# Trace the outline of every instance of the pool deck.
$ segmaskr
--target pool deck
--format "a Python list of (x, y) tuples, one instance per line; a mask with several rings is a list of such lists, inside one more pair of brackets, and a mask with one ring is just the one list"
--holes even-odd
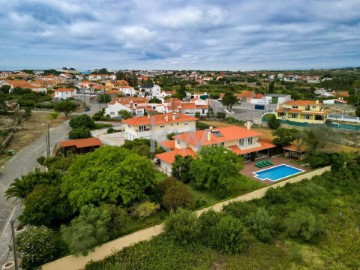
[[(257, 159), (253, 162), (245, 162), (244, 165), (244, 169), (241, 170), (241, 174), (245, 175), (251, 178), (262, 182), (268, 184), (272, 184), (280, 181), (282, 180), (275, 181), (265, 180), (261, 180), (255, 177), (254, 176), (253, 172), (261, 171), (262, 170), (271, 168), (278, 165), (285, 164), (305, 171), (305, 172), (310, 170), (307, 166), (301, 166), (293, 161), (293, 160), (288, 158), (282, 157), (265, 157), (263, 158)], [(264, 167), (263, 168), (259, 168), (255, 166), (256, 162), (263, 161), (266, 160), (272, 161), (273, 165)]]

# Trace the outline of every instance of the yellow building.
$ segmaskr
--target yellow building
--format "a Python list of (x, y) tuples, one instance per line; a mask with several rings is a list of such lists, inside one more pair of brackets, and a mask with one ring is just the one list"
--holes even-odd
[(318, 100), (314, 101), (310, 100), (298, 100), (296, 101), (287, 101), (279, 105), (276, 110), (276, 118), (282, 120), (287, 120), (297, 122), (313, 124), (323, 124), (327, 120), (328, 112), (324, 111), (321, 104)]

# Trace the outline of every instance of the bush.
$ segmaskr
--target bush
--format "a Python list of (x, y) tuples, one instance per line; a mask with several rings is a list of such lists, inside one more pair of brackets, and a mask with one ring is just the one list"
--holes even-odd
[(87, 128), (76, 128), (78, 129), (74, 129), (70, 130), (69, 135), (69, 139), (76, 139), (87, 138), (91, 138), (92, 136), (90, 130)]
[(114, 128), (111, 127), (107, 129), (107, 134), (110, 134), (115, 132)]
[(199, 130), (204, 130), (209, 128), (210, 126), (204, 123), (200, 122), (197, 121), (196, 124), (196, 129)]
[(197, 221), (197, 217), (195, 213), (191, 211), (179, 208), (176, 212), (172, 212), (168, 218), (165, 223), (165, 233), (176, 242), (180, 244), (188, 244), (196, 241), (199, 235), (199, 229)]
[(230, 216), (223, 216), (220, 220), (214, 227), (214, 247), (218, 250), (225, 253), (231, 253), (233, 254), (238, 253), (246, 247), (247, 243), (245, 236), (246, 236), (244, 227), (240, 220)]
[(251, 213), (255, 211), (256, 211), (256, 207), (253, 205), (246, 202), (242, 202), (241, 201), (237, 202), (233, 202), (228, 204), (223, 207), (223, 210), (225, 213), (230, 215), (241, 220), (243, 220)]
[(272, 129), (276, 129), (280, 127), (280, 125), (281, 125), (279, 120), (275, 118), (277, 117), (274, 115), (270, 115), (267, 122), (269, 128)]
[(72, 118), (69, 122), (70, 127), (73, 129), (85, 128), (90, 129), (94, 129), (95, 127), (95, 122), (89, 115), (83, 114), (82, 115), (76, 116)]
[(247, 225), (249, 229), (256, 237), (259, 241), (267, 243), (271, 243), (274, 239), (275, 233), (275, 226), (274, 217), (269, 215), (265, 208), (258, 208), (257, 211), (250, 214), (247, 220)]
[(162, 203), (165, 209), (169, 211), (179, 209), (177, 208), (182, 208), (193, 209), (194, 207), (194, 201), (192, 193), (190, 188), (180, 182), (176, 181), (173, 185), (167, 188), (162, 199)]
[(44, 165), (46, 160), (46, 157), (45, 156), (41, 156), (37, 158), (37, 163), (41, 165)]
[(70, 226), (61, 226), (61, 232), (63, 239), (67, 244), (72, 255), (73, 254), (80, 254), (85, 255), (96, 246), (110, 240), (109, 229), (111, 222), (112, 217), (110, 211), (106, 209), (102, 208), (85, 205), (81, 208), (79, 216), (72, 220)]
[(316, 238), (323, 234), (324, 230), (323, 227), (323, 223), (315, 217), (312, 213), (310, 209), (306, 208), (300, 208), (294, 212), (290, 214), (290, 215), (286, 221), (287, 233), (290, 237), (298, 239), (305, 242), (315, 242)]
[(204, 213), (199, 217), (198, 221), (199, 227), (199, 231), (201, 232), (200, 239), (201, 243), (207, 246), (212, 247), (215, 245), (214, 230), (215, 227), (219, 222), (222, 216), (223, 215), (212, 210), (209, 210)]
[(169, 140), (173, 140), (173, 137), (177, 134), (173, 132), (168, 134), (167, 135), (167, 139)]
[(40, 227), (29, 227), (24, 231), (18, 234), (16, 243), (17, 247), (18, 253), (22, 261), (20, 266), (24, 269), (38, 269), (38, 267), (47, 262), (52, 261), (65, 254), (66, 250), (66, 246), (56, 235), (52, 230), (45, 227), (44, 225)]
[(141, 219), (144, 219), (150, 216), (157, 211), (160, 207), (158, 204), (151, 202), (143, 202), (136, 206), (132, 214), (134, 216)]
[(225, 119), (226, 115), (226, 113), (222, 112), (217, 112), (216, 115), (216, 117), (221, 119)]

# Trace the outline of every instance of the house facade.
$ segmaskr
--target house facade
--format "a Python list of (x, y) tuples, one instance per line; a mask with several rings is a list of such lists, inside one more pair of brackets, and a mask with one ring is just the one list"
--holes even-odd
[(313, 124), (324, 124), (328, 116), (328, 112), (324, 111), (321, 104), (317, 99), (316, 101), (310, 100), (299, 100), (295, 101), (287, 101), (281, 104), (278, 104), (276, 111), (276, 119), (287, 120), (297, 122)]
[(143, 96), (158, 97), (162, 97), (161, 91), (161, 87), (159, 85), (153, 84), (149, 84), (145, 85), (139, 85), (139, 95)]
[(125, 97), (123, 98), (119, 98), (115, 99), (110, 102), (105, 110), (105, 115), (110, 115), (111, 118), (115, 118), (119, 117), (119, 111), (124, 110), (128, 111), (129, 112), (133, 115), (140, 116), (144, 115), (144, 111), (147, 100), (146, 98), (141, 98)]
[(197, 118), (191, 116), (178, 113), (168, 113), (162, 114), (151, 115), (140, 117), (136, 117), (122, 121), (125, 125), (125, 136), (124, 136), (126, 140), (133, 140), (139, 138), (153, 139), (157, 141), (162, 141), (166, 140), (166, 136), (171, 133), (195, 132), (196, 128), (196, 122)]
[(156, 157), (158, 161), (160, 168), (167, 174), (171, 173), (171, 167), (176, 155), (184, 156), (189, 155), (193, 156), (204, 146), (221, 146), (226, 148), (238, 155), (243, 155), (245, 159), (250, 159), (251, 156), (257, 156), (260, 151), (268, 155), (270, 154), (270, 149), (276, 147), (271, 142), (261, 139), (261, 133), (250, 129), (250, 127), (246, 128), (242, 128), (237, 126), (229, 126), (223, 128), (202, 130), (180, 134), (175, 136), (173, 141), (167, 141), (160, 143), (164, 148), (168, 150), (166, 153), (157, 154)]
[(59, 88), (55, 90), (54, 91), (54, 97), (60, 99), (66, 99), (70, 98), (75, 97), (75, 96), (77, 92), (75, 88)]

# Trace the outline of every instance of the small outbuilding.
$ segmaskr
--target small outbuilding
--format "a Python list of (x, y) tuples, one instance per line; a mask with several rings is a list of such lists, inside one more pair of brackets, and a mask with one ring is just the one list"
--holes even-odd
[(83, 139), (77, 139), (73, 140), (61, 141), (61, 149), (65, 157), (69, 150), (70, 151), (75, 154), (83, 154), (94, 151), (96, 149), (100, 147), (100, 146), (104, 144), (97, 138), (87, 138)]
[(300, 160), (303, 160), (305, 157), (304, 152), (305, 154), (305, 148), (299, 145), (291, 144), (287, 146), (284, 146), (283, 148), (285, 156), (286, 157), (292, 158), (296, 158)]

